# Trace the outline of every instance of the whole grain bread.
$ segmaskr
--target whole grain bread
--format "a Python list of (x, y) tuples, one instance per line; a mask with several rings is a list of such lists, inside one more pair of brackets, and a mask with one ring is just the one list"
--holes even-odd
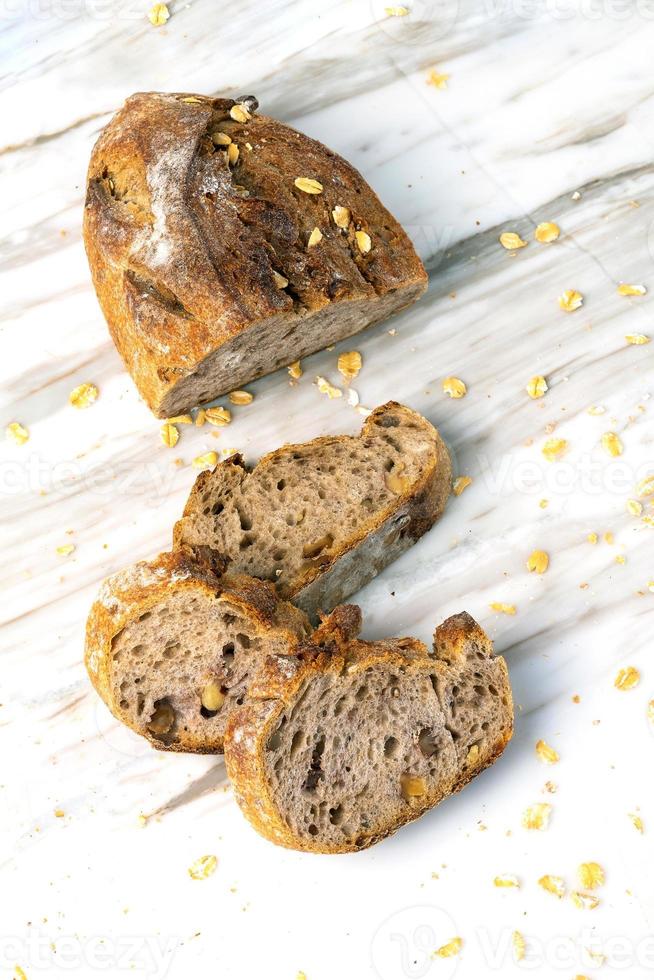
[(261, 674), (247, 704), (231, 713), (225, 736), (225, 759), (238, 803), (256, 830), (273, 842), (294, 849), (324, 853), (355, 851), (376, 843), (461, 788), (499, 756), (512, 736), (513, 712), (510, 685), (505, 660), (493, 656), (491, 641), (466, 612), (450, 618), (436, 630), (433, 654), (415, 639), (391, 639), (368, 644), (354, 639), (359, 620), (355, 607), (339, 607), (309, 640), (311, 654), (290, 677), (280, 678), (274, 670)]
[(246, 703), (250, 686), (264, 667), (269, 671), (273, 663), (280, 676), (295, 669), (296, 650), (311, 632), (303, 612), (278, 598), (272, 585), (241, 575), (222, 575), (220, 564), (210, 564), (210, 552), (183, 553), (164, 553), (154, 560), (140, 562), (108, 578), (102, 586), (87, 621), (85, 655), (87, 669), (94, 686), (114, 716), (161, 749), (205, 753), (221, 752), (226, 721), (234, 707)]
[(448, 451), (437, 431), (423, 416), (393, 401), (372, 411), (358, 436), (322, 437), (302, 445), (287, 445), (267, 455), (250, 471), (239, 454), (198, 476), (181, 519), (174, 530), (174, 546), (208, 546), (230, 557), (230, 570), (275, 582), (279, 594), (302, 608), (314, 622), (319, 611), (328, 612), (348, 597), (408, 548), (435, 523), (443, 511), (451, 488), (451, 466)]
[(250, 96), (238, 100), (153, 92), (132, 95), (102, 132), (92, 152), (87, 181), (84, 238), (95, 289), (115, 343), (142, 396), (158, 417), (176, 415), (352, 334), (412, 303), (425, 290), (428, 277), (406, 234), (356, 170), (325, 146), (280, 122), (257, 113), (257, 100)]

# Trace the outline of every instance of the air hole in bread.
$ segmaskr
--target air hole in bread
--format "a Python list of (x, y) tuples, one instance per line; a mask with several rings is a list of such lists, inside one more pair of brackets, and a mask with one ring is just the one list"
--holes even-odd
[(399, 749), (399, 740), (393, 736), (386, 737), (384, 744), (384, 754), (386, 758), (394, 758), (397, 756)]
[(426, 758), (430, 758), (438, 752), (438, 744), (437, 737), (433, 729), (429, 728), (423, 728), (420, 732), (418, 738), (418, 744), (421, 752)]
[(229, 642), (223, 646), (222, 651), (222, 656), (226, 669), (229, 669), (233, 663), (235, 652), (235, 646), (233, 642)]

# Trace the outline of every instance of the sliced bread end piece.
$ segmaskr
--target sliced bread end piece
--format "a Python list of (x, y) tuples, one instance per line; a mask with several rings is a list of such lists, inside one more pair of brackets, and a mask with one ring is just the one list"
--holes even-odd
[(348, 638), (337, 626), (343, 615), (338, 608), (320, 629), (326, 641), (322, 654), (304, 664), (271, 698), (264, 688), (229, 719), (225, 743), (226, 764), (239, 804), (255, 829), (273, 842), (294, 849), (323, 853), (356, 851), (376, 843), (461, 788), (499, 756), (512, 736), (513, 714), (510, 685), (504, 659), (493, 656), (491, 642), (467, 613), (451, 618), (437, 630), (436, 656), (415, 639), (392, 639), (369, 644)]
[(160, 749), (205, 753), (222, 752), (225, 723), (234, 708), (246, 703), (250, 687), (272, 663), (280, 676), (292, 673), (296, 666), (294, 653), (311, 630), (303, 613), (277, 597), (272, 586), (245, 576), (224, 576), (215, 573), (221, 562), (206, 563), (207, 553), (200, 549), (194, 554), (177, 552), (163, 554), (154, 560), (140, 562), (108, 578), (103, 585), (87, 620), (85, 660), (91, 681), (113, 715)]
[(420, 538), (442, 514), (451, 489), (451, 465), (448, 450), (434, 426), (420, 414), (391, 401), (370, 413), (359, 436), (322, 437), (305, 444), (287, 445), (262, 458), (251, 471), (238, 455), (198, 477), (174, 534), (175, 546), (207, 545), (230, 556), (230, 569), (274, 582), (280, 595), (302, 608), (315, 623), (319, 612), (328, 612), (355, 592)]

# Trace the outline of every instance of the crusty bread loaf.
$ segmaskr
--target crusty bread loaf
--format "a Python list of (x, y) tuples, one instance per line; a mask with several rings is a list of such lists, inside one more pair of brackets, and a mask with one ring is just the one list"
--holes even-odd
[(376, 843), (462, 787), (500, 755), (512, 734), (513, 716), (511, 692), (505, 660), (493, 656), (491, 641), (467, 613), (452, 617), (436, 630), (433, 655), (416, 639), (393, 639), (372, 643), (353, 640), (357, 625), (356, 607), (339, 607), (309, 641), (314, 652), (289, 678), (279, 678), (274, 670), (263, 675), (248, 703), (231, 714), (225, 737), (226, 764), (238, 802), (254, 828), (273, 842), (299, 850), (328, 853), (358, 850)]
[(276, 582), (279, 594), (302, 608), (314, 622), (318, 611), (328, 612), (372, 578), (424, 534), (442, 514), (451, 488), (451, 466), (448, 452), (436, 429), (422, 415), (391, 401), (368, 416), (358, 437), (342, 436), (318, 438), (306, 444), (286, 446), (264, 457), (251, 471), (239, 455), (199, 475), (174, 534), (175, 546), (206, 545), (230, 557), (229, 569)]
[(280, 676), (293, 669), (298, 644), (311, 632), (303, 612), (277, 598), (272, 585), (244, 576), (221, 576), (220, 567), (212, 569), (203, 556), (179, 552), (161, 555), (153, 561), (138, 563), (106, 579), (87, 621), (85, 661), (92, 683), (113, 714), (160, 749), (206, 753), (222, 752), (224, 727), (231, 711), (247, 700), (249, 688), (267, 663), (275, 664)]
[(95, 288), (115, 343), (142, 396), (157, 416), (176, 415), (348, 336), (412, 303), (425, 289), (428, 277), (406, 234), (355, 169), (323, 145), (281, 123), (258, 113), (254, 97), (233, 100), (181, 94), (141, 93), (131, 96), (103, 131), (94, 148), (88, 173), (84, 238)]

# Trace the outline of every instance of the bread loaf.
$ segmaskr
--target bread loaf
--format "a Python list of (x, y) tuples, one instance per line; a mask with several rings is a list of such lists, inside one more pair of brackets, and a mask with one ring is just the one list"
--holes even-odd
[(448, 450), (431, 422), (407, 407), (391, 402), (376, 409), (366, 420), (359, 436), (329, 436), (298, 445), (287, 445), (265, 456), (251, 471), (238, 455), (199, 475), (174, 534), (175, 547), (208, 546), (229, 557), (229, 571), (244, 573), (275, 582), (279, 595), (301, 607), (315, 623), (319, 611), (328, 612), (351, 595), (422, 536), (442, 514), (451, 489), (451, 468)]
[(306, 659), (291, 676), (280, 678), (272, 667), (246, 704), (232, 711), (225, 734), (225, 759), (238, 803), (256, 830), (273, 842), (294, 849), (324, 853), (355, 851), (376, 843), (459, 790), (499, 756), (512, 736), (513, 713), (511, 692), (505, 660), (493, 656), (491, 641), (467, 613), (451, 617), (436, 630), (433, 653), (415, 639), (391, 639), (367, 644), (353, 638), (359, 624), (357, 607), (339, 607), (308, 641), (318, 655)]
[(95, 288), (114, 341), (143, 398), (160, 418), (179, 414), (350, 335), (412, 303), (426, 289), (427, 275), (405, 232), (354, 168), (320, 143), (259, 112), (253, 96), (235, 100), (181, 94), (139, 93), (130, 97), (101, 133), (90, 160), (84, 221), (84, 239)]
[(85, 663), (92, 682), (114, 716), (162, 750), (213, 753), (222, 751), (224, 727), (231, 710), (247, 701), (249, 689), (268, 662), (275, 663), (280, 675), (293, 669), (297, 647), (311, 633), (304, 613), (277, 598), (272, 585), (244, 576), (221, 576), (221, 568), (211, 567), (203, 556), (179, 552), (162, 554), (153, 561), (142, 561), (106, 579), (91, 610), (86, 627)]

